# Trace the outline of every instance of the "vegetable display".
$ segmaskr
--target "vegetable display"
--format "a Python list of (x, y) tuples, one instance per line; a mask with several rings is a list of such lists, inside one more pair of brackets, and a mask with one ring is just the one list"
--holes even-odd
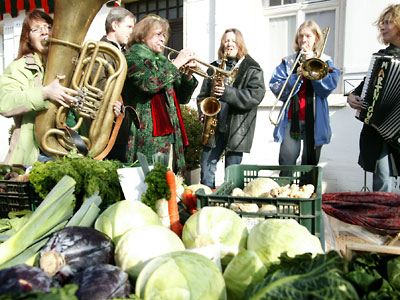
[[(355, 256), (350, 260), (343, 258), (335, 251), (324, 253), (319, 239), (295, 220), (295, 216), (289, 219), (281, 214), (273, 217), (269, 215), (257, 220), (256, 225), (248, 229), (244, 219), (234, 211), (218, 204), (197, 209), (194, 191), (200, 188), (204, 189), (201, 185), (183, 186), (173, 172), (161, 165), (156, 165), (148, 175), (148, 190), (143, 196), (143, 202), (132, 200), (109, 199), (102, 208), (104, 191), (109, 188), (97, 171), (101, 173), (108, 169), (100, 165), (96, 172), (98, 178), (90, 184), (78, 185), (77, 180), (82, 180), (83, 172), (70, 166), (64, 166), (65, 175), (50, 188), (48, 194), (36, 210), (20, 218), (0, 220), (0, 300), (87, 300), (125, 299), (148, 300), (191, 300), (338, 299), (356, 299), (369, 300), (400, 299), (400, 257), (368, 253)], [(255, 180), (248, 192), (256, 194), (265, 193), (265, 183), (270, 188), (276, 184), (273, 180), (263, 181)], [(43, 179), (49, 177), (47, 167), (35, 175), (44, 191), (47, 184)], [(53, 178), (61, 174), (60, 166), (55, 163)], [(91, 165), (83, 160), (75, 160), (82, 167)], [(103, 193), (95, 188), (101, 180)], [(158, 215), (154, 209), (156, 204), (163, 213)], [(256, 207), (244, 207), (248, 209), (260, 209)], [(298, 188), (290, 185), (292, 191)], [(182, 210), (187, 215), (182, 218)], [(277, 202), (276, 210), (281, 204)]]

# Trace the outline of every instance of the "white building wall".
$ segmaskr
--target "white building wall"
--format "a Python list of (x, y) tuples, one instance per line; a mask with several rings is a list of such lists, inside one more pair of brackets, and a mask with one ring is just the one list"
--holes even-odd
[[(250, 54), (263, 67), (264, 72), (270, 74), (272, 70), (267, 70), (266, 66), (270, 66), (269, 60), (269, 54), (274, 45), (274, 41), (270, 39), (268, 20), (264, 12), (262, 0), (184, 0), (184, 46), (195, 50), (199, 58), (206, 63), (215, 60), (221, 37), (225, 29), (233, 27), (241, 29)], [(384, 47), (377, 42), (377, 31), (373, 23), (381, 12), (388, 4), (400, 2), (392, 0), (339, 0), (334, 2), (337, 6), (336, 37), (337, 41), (335, 63), (343, 72), (342, 80), (362, 78), (367, 70), (372, 53)], [(354, 111), (347, 106), (345, 97), (341, 93), (329, 96), (331, 124), (333, 134), (331, 143), (323, 147), (320, 162), (323, 169), (323, 192), (358, 191), (364, 186), (364, 171), (357, 165), (358, 153), (358, 140), (362, 124), (354, 118)], [(274, 128), (269, 121), (269, 115), (276, 98), (268, 90), (258, 112), (255, 137), (251, 154), (244, 154), (243, 163), (247, 164), (278, 165), (279, 144), (273, 142), (272, 132)], [(4, 40), (5, 46), (5, 66), (14, 59), (18, 49), (19, 34), (16, 23), (22, 23), (24, 14), (20, 14), (19, 18), (12, 19), (6, 16), (4, 20), (0, 21), (0, 27), (4, 28), (4, 32), (13, 32), (13, 37), (7, 33)], [(98, 40), (105, 34), (104, 27), (105, 18), (109, 8), (103, 7), (96, 17), (88, 32), (86, 39)], [(3, 160), (8, 149), (8, 129), (11, 124), (11, 120), (0, 117), (0, 161)], [(218, 185), (223, 182), (224, 173), (223, 168), (223, 160), (218, 165), (216, 181)], [(195, 105), (195, 96), (199, 93), (200, 84), (192, 100), (191, 105)], [(368, 174), (368, 186), (371, 190), (371, 175)], [(270, 78), (265, 78), (266, 87)], [(359, 84), (356, 79), (352, 84)]]

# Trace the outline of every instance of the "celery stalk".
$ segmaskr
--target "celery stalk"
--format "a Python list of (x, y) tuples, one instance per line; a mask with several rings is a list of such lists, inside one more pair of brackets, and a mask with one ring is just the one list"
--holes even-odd
[(65, 175), (50, 192), (28, 220), (17, 232), (6, 241), (0, 245), (0, 265), (5, 263), (22, 252), (36, 240), (43, 236), (55, 226), (71, 217), (73, 213), (74, 203), (74, 197), (73, 193), (76, 182), (69, 176)]

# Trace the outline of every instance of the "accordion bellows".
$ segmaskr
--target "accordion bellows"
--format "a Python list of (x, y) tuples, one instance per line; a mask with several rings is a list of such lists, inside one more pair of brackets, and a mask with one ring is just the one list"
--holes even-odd
[(400, 59), (389, 56), (376, 53), (372, 56), (369, 68), (366, 77), (361, 95), (364, 100), (358, 118), (366, 124), (373, 126), (386, 141), (397, 148), (400, 148)]

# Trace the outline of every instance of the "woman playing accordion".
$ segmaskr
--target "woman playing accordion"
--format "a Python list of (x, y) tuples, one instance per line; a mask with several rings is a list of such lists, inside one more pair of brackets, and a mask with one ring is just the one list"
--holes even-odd
[[(365, 122), (360, 135), (360, 146), (359, 165), (366, 171), (373, 173), (373, 191), (382, 191), (391, 192), (393, 184), (391, 176), (398, 176), (400, 169), (400, 148), (396, 144), (396, 140), (389, 140), (383, 132), (382, 127), (383, 119), (391, 120), (382, 116), (387, 115), (393, 110), (386, 111), (374, 112), (372, 108), (385, 105), (377, 102), (381, 99), (378, 96), (380, 89), (375, 90), (375, 96), (372, 96), (372, 102), (367, 103), (368, 87), (364, 88), (364, 85), (372, 85), (369, 81), (374, 81), (383, 86), (382, 78), (383, 80), (382, 72), (385, 70), (380, 62), (381, 69), (371, 78), (366, 77), (362, 83), (348, 96), (347, 101), (352, 108), (358, 110), (360, 114), (360, 119)], [(400, 59), (400, 4), (388, 6), (381, 14), (376, 23), (380, 33), (379, 40), (388, 47), (379, 51), (378, 55), (374, 55), (371, 64), (372, 66), (375, 59), (382, 60), (380, 55), (384, 55), (387, 59), (392, 60), (392, 64), (398, 64), (398, 59)], [(395, 104), (400, 101), (400, 97), (395, 95)], [(394, 84), (392, 88), (399, 89), (399, 84)], [(390, 135), (397, 136), (396, 131)], [(375, 119), (382, 119), (379, 121), (372, 121)]]

